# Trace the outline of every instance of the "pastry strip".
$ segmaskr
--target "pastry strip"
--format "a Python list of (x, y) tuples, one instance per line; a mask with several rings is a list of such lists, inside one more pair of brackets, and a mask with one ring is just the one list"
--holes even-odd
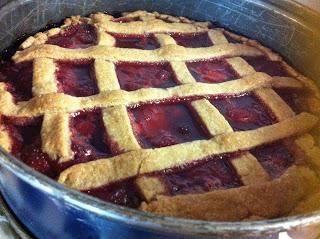
[[(73, 188), (81, 190), (93, 188), (108, 184), (108, 183), (129, 177), (135, 176), (139, 174), (149, 173), (177, 166), (197, 160), (205, 158), (211, 155), (216, 155), (233, 152), (241, 150), (248, 150), (257, 146), (273, 142), (285, 138), (301, 134), (309, 130), (317, 124), (319, 118), (307, 113), (302, 113), (298, 115), (275, 124), (267, 126), (254, 130), (249, 131), (233, 132), (216, 136), (209, 140), (201, 140), (160, 148), (134, 151), (123, 154), (112, 158), (99, 160), (73, 166), (62, 172), (59, 178), (59, 182)], [(108, 171), (108, 174), (102, 173), (97, 173), (92, 177), (94, 171)], [(126, 167), (120, 167), (119, 165), (125, 164)]]
[(130, 62), (152, 62), (175, 61), (191, 61), (208, 59), (213, 58), (229, 57), (241, 55), (248, 56), (258, 56), (262, 54), (260, 51), (255, 48), (249, 46), (238, 44), (221, 44), (203, 48), (187, 48), (177, 45), (165, 45), (158, 49), (148, 51), (137, 49), (119, 48), (100, 45), (82, 49), (68, 49), (53, 45), (36, 45), (16, 53), (12, 58), (16, 63), (35, 59), (36, 58), (46, 58), (64, 60), (91, 59), (102, 59), (115, 62), (121, 61)]

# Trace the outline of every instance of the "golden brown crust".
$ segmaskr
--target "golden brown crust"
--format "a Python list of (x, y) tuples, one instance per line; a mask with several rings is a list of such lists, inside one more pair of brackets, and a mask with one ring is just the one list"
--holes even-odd
[(159, 214), (176, 217), (209, 220), (229, 221), (242, 220), (253, 216), (263, 218), (274, 218), (289, 213), (297, 203), (312, 193), (318, 188), (319, 180), (310, 169), (306, 168), (293, 166), (284, 174), (278, 179), (265, 183), (259, 183), (254, 185), (246, 186), (240, 188), (210, 192), (206, 193), (181, 195), (172, 197), (164, 196), (158, 196), (156, 200), (149, 203), (144, 203), (140, 206), (142, 210)]
[[(14, 103), (12, 95), (8, 92), (4, 83), (0, 83), (0, 114), (8, 116), (27, 117), (44, 116), (41, 134), (43, 143), (42, 150), (62, 162), (73, 159), (68, 126), (69, 113), (101, 106), (103, 114), (103, 121), (111, 144), (121, 152), (128, 152), (114, 157), (77, 165), (67, 169), (58, 177), (61, 183), (77, 189), (88, 189), (130, 177), (137, 176), (136, 184), (149, 204), (144, 203), (141, 209), (166, 215), (209, 220), (250, 220), (276, 217), (288, 214), (294, 207), (293, 214), (320, 208), (316, 201), (319, 197), (310, 195), (319, 183), (312, 171), (303, 167), (308, 166), (320, 175), (320, 164), (318, 158), (320, 150), (314, 138), (309, 134), (303, 135), (317, 124), (317, 117), (307, 113), (296, 115), (272, 88), (287, 88), (308, 91), (308, 97), (303, 98), (304, 110), (320, 116), (320, 92), (312, 81), (302, 76), (283, 61), (281, 57), (257, 42), (234, 34), (222, 29), (209, 29), (210, 22), (195, 22), (183, 17), (178, 17), (141, 11), (126, 13), (126, 17), (138, 18), (142, 21), (124, 22), (115, 22), (113, 17), (102, 13), (93, 14), (88, 18), (77, 16), (66, 19), (65, 24), (60, 28), (55, 28), (28, 38), (21, 46), (22, 51), (16, 53), (12, 60), (19, 62), (33, 60), (34, 71), (33, 80), (33, 98), (26, 102)], [(194, 101), (189, 105), (200, 117), (212, 137), (208, 140), (197, 141), (155, 149), (142, 150), (133, 133), (126, 107), (144, 102), (165, 100), (175, 97), (189, 97), (201, 95), (242, 94), (252, 91), (274, 114), (280, 123), (250, 131), (242, 132), (235, 132), (220, 112), (206, 99)], [(294, 141), (294, 155), (297, 162), (278, 179), (273, 181), (253, 155), (246, 153), (231, 162), (245, 186), (236, 189), (224, 190), (195, 195), (187, 195), (171, 197), (158, 195), (165, 194), (164, 184), (157, 178), (144, 174), (194, 161), (211, 155), (250, 149), (256, 146), (293, 136), (298, 136)], [(168, 62), (181, 85), (166, 89), (149, 88), (129, 92), (121, 90), (115, 70), (115, 64), (120, 61), (138, 61), (145, 62)], [(87, 97), (74, 97), (58, 92), (55, 76), (55, 60), (93, 59), (99, 94)], [(223, 57), (241, 79), (219, 84), (197, 83), (184, 62)], [(50, 36), (63, 33), (69, 26), (83, 23), (90, 24), (96, 28), (98, 45), (83, 49), (68, 49), (45, 44)], [(160, 44), (160, 49), (148, 51), (115, 47), (116, 41), (111, 32), (125, 34), (153, 33)], [(258, 73), (240, 56), (261, 56), (266, 55), (270, 60), (277, 61), (287, 70), (291, 77), (271, 77), (263, 73)], [(172, 32), (183, 33), (207, 32), (214, 46), (203, 48), (185, 48), (177, 44), (173, 37), (167, 34)], [(0, 123), (0, 145), (10, 152), (12, 145), (11, 139), (4, 125)], [(226, 35), (236, 38), (242, 44), (229, 44)]]
[[(64, 113), (54, 113), (50, 114), (45, 114), (42, 125), (41, 134), (42, 144), (42, 148), (43, 152), (47, 153), (52, 159), (59, 159), (60, 162), (64, 162), (69, 160), (73, 158), (73, 153), (71, 150), (71, 133), (69, 127), (69, 115)], [(51, 140), (54, 138), (56, 140)]]
[[(88, 189), (97, 187), (125, 178), (124, 176), (131, 177), (140, 174), (149, 173), (181, 165), (205, 158), (209, 155), (216, 155), (250, 149), (260, 145), (307, 132), (317, 123), (318, 119), (310, 114), (303, 113), (273, 125), (263, 127), (256, 130), (249, 131), (233, 132), (216, 136), (209, 140), (200, 140), (182, 144), (174, 145), (162, 148), (132, 151), (109, 159), (102, 159), (82, 164), (78, 164), (67, 169), (61, 174), (58, 180), (61, 183), (73, 188), (80, 190)], [(108, 169), (108, 174), (104, 174), (91, 178), (91, 174), (94, 169), (98, 172)], [(119, 162), (120, 162), (127, 167), (120, 167)], [(136, 165), (134, 167), (130, 165), (132, 164)]]
[(71, 113), (76, 111), (98, 107), (107, 107), (123, 105), (127, 106), (137, 104), (143, 102), (157, 101), (169, 99), (173, 97), (189, 97), (201, 95), (239, 94), (252, 91), (259, 88), (272, 85), (272, 78), (263, 73), (254, 73), (254, 74), (238, 80), (216, 84), (198, 83), (186, 84), (166, 89), (155, 88), (145, 89), (141, 89), (129, 92), (122, 90), (118, 90), (104, 91), (97, 95), (86, 97), (75, 97), (61, 93), (55, 93), (38, 96), (36, 96), (27, 102), (20, 102), (16, 105), (10, 96), (10, 93), (0, 94), (0, 113), (7, 115), (32, 117), (41, 115), (48, 112), (66, 112)]
[(112, 142), (109, 144), (116, 144), (115, 146), (119, 152), (124, 152), (141, 149), (140, 145), (134, 135), (130, 120), (128, 116), (126, 106), (116, 106), (115, 107), (111, 107), (103, 109), (103, 119), (106, 130), (109, 138)]
[(246, 153), (241, 156), (234, 159), (231, 162), (237, 173), (241, 179), (242, 183), (245, 185), (252, 185), (261, 183), (266, 182), (270, 180), (270, 176), (268, 174), (263, 168), (262, 166), (254, 156), (250, 153)]
[(158, 49), (148, 51), (137, 49), (118, 48), (101, 45), (83, 49), (68, 49), (53, 45), (37, 45), (16, 53), (13, 57), (13, 60), (17, 63), (32, 60), (36, 58), (43, 58), (68, 60), (85, 59), (101, 59), (116, 62), (122, 61), (135, 62), (139, 59), (139, 62), (152, 62), (175, 61), (191, 61), (215, 58), (227, 56), (236, 56), (240, 55), (253, 56), (258, 56), (263, 54), (260, 51), (253, 47), (240, 44), (220, 44), (222, 45), (217, 45), (206, 48), (187, 48), (177, 45), (165, 45)]

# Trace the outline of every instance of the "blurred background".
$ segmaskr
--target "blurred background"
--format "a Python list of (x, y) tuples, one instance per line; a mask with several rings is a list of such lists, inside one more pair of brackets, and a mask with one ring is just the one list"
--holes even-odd
[(310, 7), (319, 11), (320, 11), (320, 0), (295, 0), (297, 1), (304, 4), (309, 6)]

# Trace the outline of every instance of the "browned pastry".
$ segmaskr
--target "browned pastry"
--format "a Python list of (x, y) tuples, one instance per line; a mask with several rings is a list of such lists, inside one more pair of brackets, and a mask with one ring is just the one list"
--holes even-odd
[(320, 113), (320, 92), (313, 82), (298, 73), (277, 55), (257, 42), (216, 27), (207, 22), (195, 22), (185, 18), (138, 11), (117, 18), (101, 13), (94, 14), (87, 18), (77, 16), (67, 19), (63, 26), (28, 38), (12, 58), (12, 62), (4, 62), (0, 67), (0, 110), (1, 118), (0, 145), (28, 165), (67, 186), (111, 202), (160, 214), (184, 218), (233, 221), (272, 218), (319, 210), (319, 190), (320, 156), (318, 126), (318, 117)]

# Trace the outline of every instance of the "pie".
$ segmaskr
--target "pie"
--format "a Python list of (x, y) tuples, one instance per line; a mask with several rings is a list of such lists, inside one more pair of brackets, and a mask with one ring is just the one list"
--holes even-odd
[(141, 11), (136, 11), (117, 18), (101, 13), (94, 14), (89, 17), (76, 16), (66, 19), (63, 26), (39, 33), (26, 39), (9, 61), (2, 61), (0, 69), (0, 109), (1, 119), (0, 144), (4, 149), (36, 170), (67, 186), (109, 202), (158, 214), (184, 218), (229, 221), (266, 219), (315, 211), (320, 208), (320, 143), (318, 119), (320, 112), (320, 93), (313, 81), (299, 74), (276, 54), (254, 41), (217, 27), (209, 22), (196, 22), (183, 17), (177, 17)]

